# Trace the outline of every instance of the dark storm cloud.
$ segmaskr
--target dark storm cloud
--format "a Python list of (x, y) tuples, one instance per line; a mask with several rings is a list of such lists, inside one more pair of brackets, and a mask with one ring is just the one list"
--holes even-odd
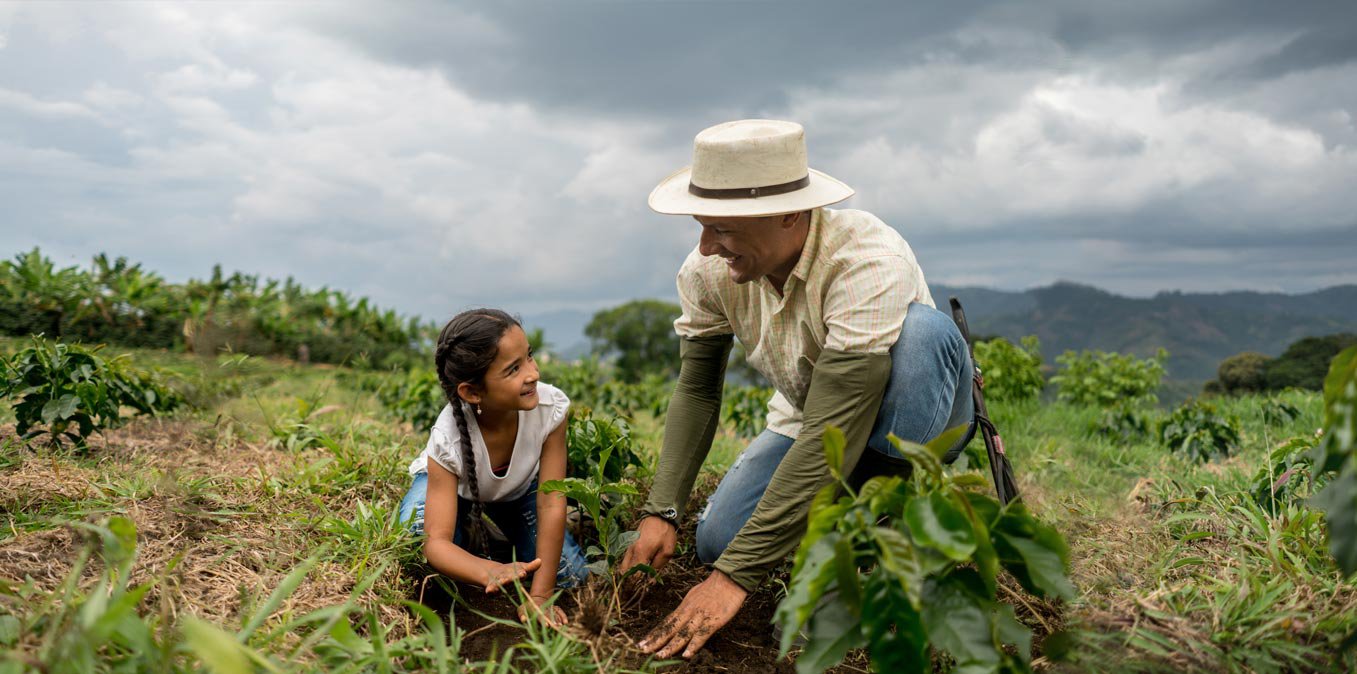
[[(622, 114), (664, 118), (694, 110), (766, 108), (779, 104), (786, 88), (802, 84), (829, 83), (846, 72), (873, 73), (916, 59), (931, 42), (964, 24), (984, 3), (965, 1), (926, 4), (865, 2), (821, 3), (789, 2), (630, 2), (494, 3), (459, 9), (421, 3), (403, 3), (391, 8), (394, 13), (372, 20), (360, 12), (326, 19), (324, 25), (383, 58), (396, 62), (437, 65), (455, 82), (482, 96)], [(448, 39), (461, 26), (482, 31), (464, 40)]]

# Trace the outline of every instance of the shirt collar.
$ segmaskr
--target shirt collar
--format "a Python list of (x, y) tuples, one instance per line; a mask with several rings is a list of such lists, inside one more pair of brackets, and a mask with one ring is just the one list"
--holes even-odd
[(824, 208), (814, 208), (811, 213), (806, 241), (797, 264), (789, 276), (797, 278), (804, 282), (808, 277), (819, 249), (819, 235)]

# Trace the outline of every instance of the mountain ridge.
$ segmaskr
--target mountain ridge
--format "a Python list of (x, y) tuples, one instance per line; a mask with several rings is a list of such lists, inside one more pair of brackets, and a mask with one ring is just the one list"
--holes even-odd
[[(1067, 350), (1103, 350), (1150, 356), (1161, 346), (1169, 351), (1168, 374), (1169, 378), (1202, 381), (1214, 378), (1220, 360), (1242, 351), (1257, 351), (1275, 357), (1300, 337), (1357, 331), (1357, 284), (1336, 285), (1299, 294), (1240, 290), (1209, 292), (1161, 291), (1150, 297), (1127, 297), (1090, 285), (1069, 281), (1019, 291), (932, 283), (929, 288), (938, 307), (946, 311), (948, 298), (955, 295), (963, 303), (973, 337), (1001, 336), (1015, 341), (1028, 334), (1039, 337), (1044, 362), (1053, 366), (1057, 356)], [(562, 310), (523, 316), (527, 326), (541, 327), (559, 355), (571, 358), (588, 352), (583, 330), (592, 312)]]

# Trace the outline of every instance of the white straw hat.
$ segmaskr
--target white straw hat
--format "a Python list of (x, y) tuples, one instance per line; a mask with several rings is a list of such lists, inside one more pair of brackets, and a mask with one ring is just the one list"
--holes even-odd
[(703, 130), (695, 138), (692, 166), (681, 169), (663, 180), (649, 195), (648, 205), (659, 213), (709, 216), (754, 217), (797, 212), (836, 203), (853, 195), (854, 191), (845, 184), (821, 172), (808, 168), (804, 129), (795, 122), (756, 119), (727, 122)]

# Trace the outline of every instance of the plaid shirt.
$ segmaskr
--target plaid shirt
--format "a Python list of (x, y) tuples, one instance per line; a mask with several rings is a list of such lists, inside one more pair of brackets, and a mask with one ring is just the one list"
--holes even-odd
[(801, 428), (803, 409), (814, 366), (823, 348), (853, 353), (887, 353), (899, 337), (909, 303), (916, 302), (935, 306), (913, 251), (896, 231), (865, 211), (818, 209), (813, 210), (807, 239), (798, 262), (779, 294), (766, 277), (744, 284), (733, 283), (720, 256), (703, 257), (695, 247), (678, 273), (677, 284), (683, 314), (674, 324), (680, 337), (699, 337), (733, 333), (745, 348), (749, 363), (769, 380), (776, 392), (768, 406), (767, 428), (788, 437), (797, 437)]

